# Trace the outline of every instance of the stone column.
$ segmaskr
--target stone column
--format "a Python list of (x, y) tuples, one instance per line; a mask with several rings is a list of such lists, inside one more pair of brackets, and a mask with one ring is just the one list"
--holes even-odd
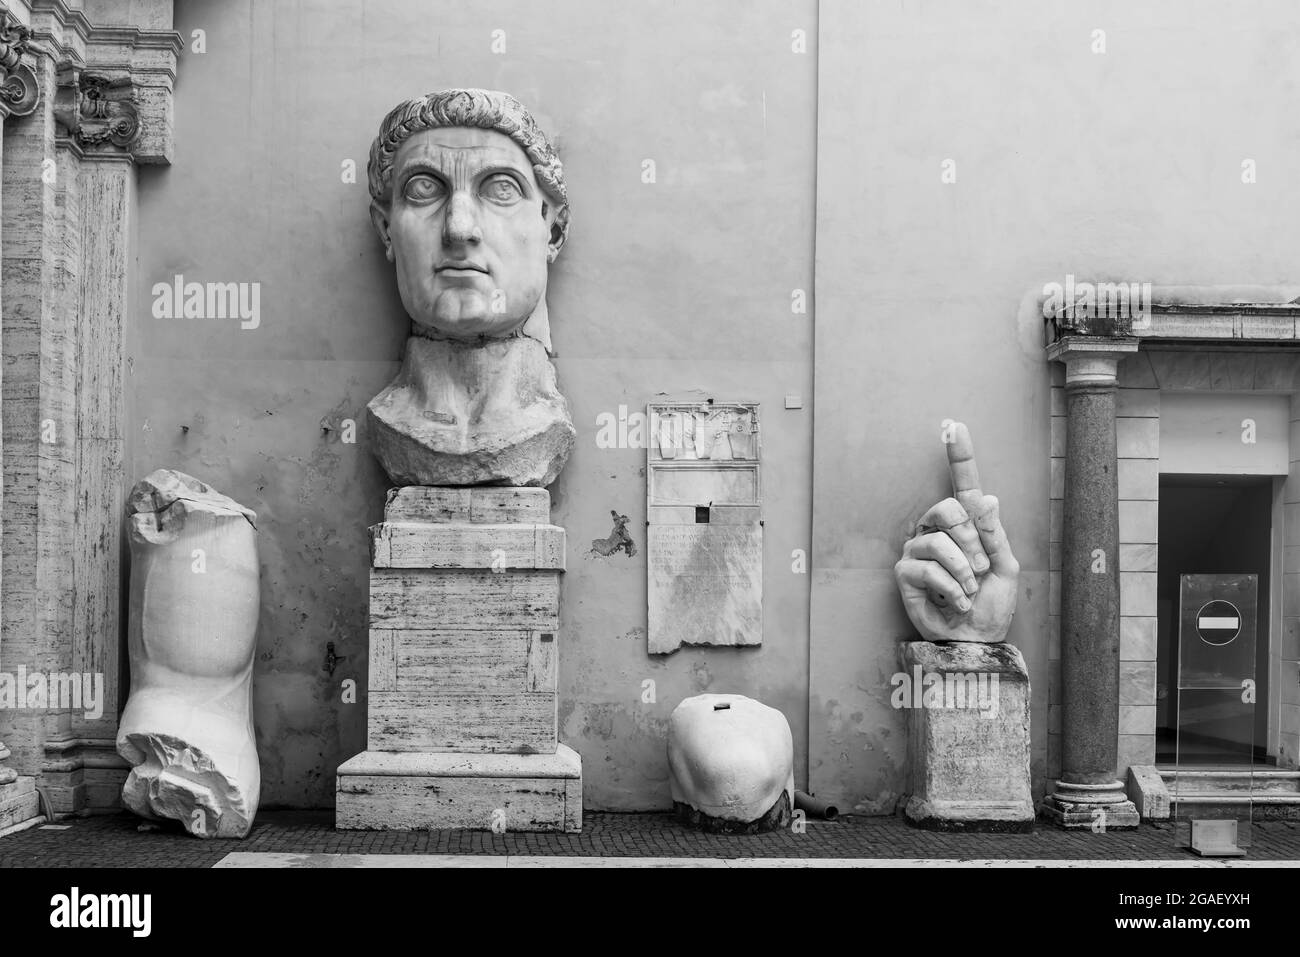
[(1046, 817), (1065, 828), (1097, 830), (1137, 826), (1139, 817), (1117, 776), (1120, 655), (1117, 456), (1115, 416), (1118, 360), (1139, 348), (1135, 339), (1069, 336), (1049, 345), (1048, 357), (1066, 364), (1067, 441), (1065, 471), (1061, 609), (1062, 778), (1043, 806)]
[[(15, 20), (8, 10), (0, 9), (0, 182), (3, 182), (3, 129), (7, 118), (27, 116), (36, 109), (40, 98), (39, 84), (33, 70), (22, 62), (31, 33)], [(4, 743), (0, 740), (0, 833), (30, 820), (38, 815), (38, 796), (35, 791), (33, 777), (19, 777), (15, 770), (3, 764), (12, 755)], [(5, 655), (0, 647), (0, 669), (4, 666)], [(0, 457), (4, 454), (0, 442)], [(0, 302), (0, 315), (4, 307)]]

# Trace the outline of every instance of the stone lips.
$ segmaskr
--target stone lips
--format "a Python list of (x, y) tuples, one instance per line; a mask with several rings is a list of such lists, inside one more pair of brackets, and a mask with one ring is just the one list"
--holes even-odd
[(191, 833), (201, 837), (245, 837), (252, 825), (260, 797), (260, 771), (253, 729), (251, 686), (259, 605), (259, 566), (254, 513), (189, 475), (171, 470), (158, 470), (136, 485), (128, 498), (128, 535), (132, 558), (128, 635), (133, 685), (117, 733), (117, 750), (132, 766), (122, 792), (124, 806), (144, 817), (178, 819)]
[(792, 734), (784, 714), (746, 696), (731, 694), (705, 694), (683, 700), (669, 718), (668, 751), (671, 796), (680, 813), (704, 827), (710, 819), (745, 825), (768, 818), (774, 827), (788, 821), (794, 795)]
[[(411, 337), (398, 376), (366, 406), (371, 449), (394, 484), (412, 486), (460, 486), (483, 485), (546, 486), (555, 480), (575, 445), (576, 433), (567, 402), (557, 389), (555, 371), (541, 343), (527, 336), (475, 344)], [(476, 387), (467, 393), (446, 386), (450, 383), (473, 382)]]

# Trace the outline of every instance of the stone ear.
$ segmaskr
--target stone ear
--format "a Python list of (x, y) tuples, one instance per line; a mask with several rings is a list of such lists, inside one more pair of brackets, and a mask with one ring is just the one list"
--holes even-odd
[(558, 221), (559, 208), (547, 201), (543, 206), (543, 216), (549, 226), (548, 249), (548, 263), (552, 263), (556, 260), (565, 240), (564, 232)]
[(386, 257), (389, 262), (393, 262), (395, 258), (389, 233), (388, 211), (376, 201), (372, 200), (370, 204), (370, 212), (372, 223), (385, 249)]

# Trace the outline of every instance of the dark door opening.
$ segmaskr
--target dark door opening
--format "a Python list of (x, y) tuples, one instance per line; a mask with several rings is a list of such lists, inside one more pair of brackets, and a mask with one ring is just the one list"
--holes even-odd
[[(1255, 679), (1256, 695), (1253, 735), (1256, 763), (1276, 763), (1276, 759), (1267, 757), (1267, 713), (1273, 482), (1268, 476), (1160, 475), (1159, 502), (1157, 605), (1157, 764), (1175, 764), (1178, 663), (1179, 579), (1184, 574), (1257, 574), (1259, 594)], [(1181, 762), (1223, 766), (1244, 759), (1238, 741), (1243, 729), (1184, 726)]]

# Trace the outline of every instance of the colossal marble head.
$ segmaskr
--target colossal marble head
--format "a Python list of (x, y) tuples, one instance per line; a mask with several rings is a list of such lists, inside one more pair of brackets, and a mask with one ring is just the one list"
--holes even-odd
[(549, 267), (565, 242), (570, 214), (561, 164), (549, 140), (523, 105), (504, 92), (454, 88), (406, 101), (386, 115), (371, 149), (368, 171), (372, 221), (396, 270), (400, 298), (413, 323), (398, 377), (367, 405), (372, 449), (391, 479), (400, 486), (549, 485), (557, 476), (573, 447), (576, 431), (550, 361), (551, 341), (545, 296)]
[[(557, 256), (567, 233), (569, 210), (561, 163), (547, 138), (525, 107), (507, 93), (474, 89), (450, 89), (405, 101), (386, 115), (371, 148), (368, 171), (372, 221), (396, 270), (401, 299), (419, 335), (465, 341), (530, 333), (549, 348), (544, 301), (548, 266)], [(524, 327), (542, 307), (532, 329)]]

